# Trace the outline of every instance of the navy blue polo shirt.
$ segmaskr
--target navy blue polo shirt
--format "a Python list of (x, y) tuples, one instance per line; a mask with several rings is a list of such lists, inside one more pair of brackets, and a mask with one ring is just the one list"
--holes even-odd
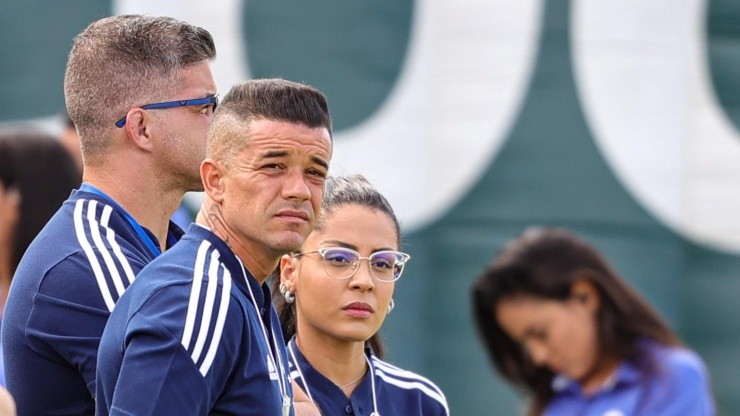
[(207, 414), (281, 416), (286, 402), (290, 416), (293, 410), (285, 344), (267, 284), (259, 283), (242, 265), (228, 246), (208, 229), (193, 223), (178, 244), (145, 267), (117, 304), (104, 331), (100, 345), (97, 379), (97, 415), (203, 415)]
[(449, 416), (449, 410), (445, 395), (433, 382), (419, 375), (392, 365), (372, 355), (369, 349), (365, 352), (371, 368), (348, 398), (340, 388), (312, 367), (296, 346), (295, 337), (289, 342), (290, 378), (295, 380), (318, 406), (323, 416), (370, 416), (374, 411), (383, 416)]
[[(95, 371), (99, 341), (108, 317), (116, 302), (134, 279), (137, 273), (158, 254), (150, 247), (160, 245), (151, 232), (131, 223), (131, 217), (115, 202), (86, 183), (82, 188), (73, 192), (34, 240), (23, 257), (13, 278), (3, 319), (2, 338), (7, 387), (16, 402), (18, 414), (93, 415), (94, 411)], [(174, 244), (182, 234), (182, 230), (171, 222), (168, 245)]]

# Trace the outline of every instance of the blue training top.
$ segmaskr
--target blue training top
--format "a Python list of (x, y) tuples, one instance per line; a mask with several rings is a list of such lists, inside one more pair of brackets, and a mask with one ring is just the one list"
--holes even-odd
[(145, 267), (117, 304), (104, 331), (100, 346), (97, 379), (97, 415), (204, 415), (208, 414), (278, 416), (293, 413), (292, 400), (285, 344), (267, 284), (260, 284), (242, 265), (226, 243), (206, 228), (193, 223), (179, 243)]
[(667, 347), (651, 342), (644, 342), (645, 358), (654, 370), (648, 372), (641, 370), (634, 362), (624, 361), (610, 380), (596, 393), (589, 395), (584, 395), (578, 383), (563, 376), (558, 376), (552, 381), (556, 394), (545, 409), (544, 416), (570, 416), (574, 415), (595, 416), (713, 416), (715, 412), (707, 371), (700, 357), (692, 351), (677, 347)]
[[(99, 340), (108, 317), (116, 302), (141, 269), (155, 257), (150, 246), (159, 242), (148, 230), (135, 229), (128, 214), (112, 200), (86, 183), (81, 189), (73, 192), (29, 246), (14, 275), (3, 319), (2, 338), (7, 388), (15, 399), (18, 415), (94, 415), (95, 368)], [(182, 235), (182, 230), (170, 222), (169, 246)], [(143, 241), (142, 232), (148, 238)]]
[(377, 416), (415, 416), (420, 415), (449, 416), (448, 405), (444, 394), (433, 382), (415, 373), (401, 369), (379, 359), (366, 350), (366, 355), (371, 367), (348, 399), (341, 389), (330, 380), (313, 368), (296, 346), (294, 337), (288, 344), (291, 376), (319, 407), (323, 416), (370, 415), (377, 411)]

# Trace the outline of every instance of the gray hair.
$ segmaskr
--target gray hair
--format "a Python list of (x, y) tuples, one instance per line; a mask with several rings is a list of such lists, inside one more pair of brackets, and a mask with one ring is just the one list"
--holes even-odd
[(82, 151), (86, 156), (102, 152), (109, 145), (107, 132), (114, 127), (115, 122), (131, 108), (163, 99), (178, 80), (179, 70), (215, 58), (216, 50), (212, 35), (206, 30), (172, 18), (137, 15), (120, 15), (101, 19), (92, 23), (75, 37), (66, 68), (64, 83), (65, 100), (69, 115), (79, 131)]

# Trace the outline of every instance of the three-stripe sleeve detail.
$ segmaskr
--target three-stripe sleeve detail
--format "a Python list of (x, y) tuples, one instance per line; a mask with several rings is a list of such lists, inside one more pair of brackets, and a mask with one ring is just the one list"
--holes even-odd
[(106, 205), (101, 220), (101, 224), (106, 231), (106, 238), (123, 269), (129, 284), (133, 282), (135, 278), (135, 275), (129, 263), (124, 255), (120, 246), (115, 238), (115, 233), (109, 226), (110, 216), (112, 212), (112, 208)]
[[(112, 311), (118, 299), (134, 279), (134, 274), (116, 239), (115, 232), (108, 225), (112, 211), (111, 207), (94, 200), (79, 199), (75, 204), (73, 219), (76, 237), (89, 263), (104, 302), (108, 310)], [(125, 274), (126, 280), (122, 280), (121, 271)], [(101, 230), (105, 232), (103, 237)]]
[(445, 409), (446, 414), (450, 414), (446, 398), (441, 390), (433, 383), (429, 380), (415, 373), (405, 370), (399, 368), (373, 357), (373, 363), (376, 375), (388, 383), (407, 390), (414, 389), (419, 390), (429, 397), (440, 403)]
[(213, 363), (220, 343), (231, 297), (232, 280), (229, 272), (220, 261), (219, 252), (207, 241), (203, 241), (197, 252), (192, 283), (181, 344), (185, 348), (203, 376), (207, 374)]

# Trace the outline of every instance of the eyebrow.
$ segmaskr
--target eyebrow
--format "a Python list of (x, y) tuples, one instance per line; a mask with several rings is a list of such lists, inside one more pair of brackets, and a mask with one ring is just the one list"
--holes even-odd
[(271, 150), (273, 151), (268, 151), (261, 156), (263, 159), (276, 158), (285, 157), (288, 153), (287, 151), (283, 150)]
[(322, 245), (325, 244), (334, 245), (342, 247), (351, 249), (357, 251), (358, 247), (352, 244), (346, 243), (342, 241), (338, 240), (324, 240), (326, 241), (322, 241)]
[(534, 328), (530, 327), (529, 327), (525, 329), (522, 334), (518, 337), (520, 342), (521, 342), (530, 337), (533, 336), (536, 331)]
[(542, 331), (542, 329), (540, 329), (530, 326), (525, 329), (522, 334), (518, 337), (517, 342), (522, 343), (527, 339), (530, 338), (535, 337), (538, 332)]
[(329, 167), (328, 162), (317, 156), (312, 156), (311, 158), (313, 162), (321, 166), (327, 170), (329, 169)]
[(218, 96), (220, 94), (217, 92), (207, 92), (202, 96), (198, 98), (209, 98)]
[[(263, 154), (261, 158), (263, 159), (278, 158), (284, 157), (288, 155), (288, 150), (271, 150)], [(329, 168), (328, 162), (318, 156), (313, 155), (311, 158), (312, 161), (328, 170)]]
[[(359, 252), (359, 247), (339, 240), (327, 240), (322, 242), (322, 244), (330, 244), (342, 247), (351, 249)], [(390, 247), (384, 247), (382, 248), (378, 248), (373, 250), (371, 254), (378, 252), (385, 251), (395, 251), (395, 249)]]

